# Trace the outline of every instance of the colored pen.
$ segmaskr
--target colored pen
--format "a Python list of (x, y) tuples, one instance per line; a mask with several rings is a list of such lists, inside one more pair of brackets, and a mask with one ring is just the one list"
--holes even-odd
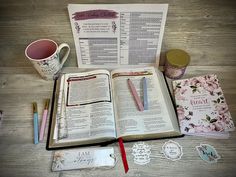
[(144, 110), (148, 110), (148, 103), (147, 88), (147, 81), (146, 77), (143, 77), (143, 102)]
[(38, 144), (39, 140), (38, 139), (38, 133), (39, 135), (38, 128), (38, 115), (37, 108), (37, 104), (35, 101), (33, 104), (33, 112), (34, 126), (34, 144)]
[(44, 108), (42, 120), (41, 125), (39, 137), (39, 141), (43, 141), (44, 137), (44, 135), (46, 124), (48, 113), (49, 106), (50, 100), (51, 99), (46, 99), (45, 105)]
[(136, 90), (131, 80), (129, 79), (127, 79), (129, 87), (131, 92), (138, 107), (139, 111), (143, 111), (144, 109), (143, 105), (139, 96), (138, 95)]

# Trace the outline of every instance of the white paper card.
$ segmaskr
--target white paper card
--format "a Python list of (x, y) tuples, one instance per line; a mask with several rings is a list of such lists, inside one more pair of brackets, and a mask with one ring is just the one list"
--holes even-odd
[(81, 169), (87, 168), (108, 167), (114, 167), (115, 163), (114, 152), (114, 148), (110, 147), (102, 147), (98, 148), (88, 148), (67, 150), (55, 151), (52, 164), (52, 171), (60, 171), (64, 170)]
[(168, 4), (69, 4), (68, 6), (69, 16), (76, 48), (77, 59), (79, 68), (114, 68), (127, 67), (148, 66), (152, 65), (159, 66), (160, 54), (162, 41), (168, 8)]

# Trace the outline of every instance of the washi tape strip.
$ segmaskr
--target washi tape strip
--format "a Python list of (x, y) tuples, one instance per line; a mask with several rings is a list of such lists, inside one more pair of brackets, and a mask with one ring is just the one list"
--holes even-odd
[(208, 163), (215, 163), (221, 158), (220, 155), (219, 156), (215, 148), (212, 146), (208, 144), (200, 144), (200, 146), (196, 146), (196, 149), (201, 159)]
[(166, 141), (162, 147), (162, 152), (167, 159), (174, 161), (180, 160), (183, 154), (182, 147), (183, 146), (178, 145), (180, 144), (174, 141), (170, 140), (167, 143)]
[(132, 154), (134, 157), (134, 163), (140, 165), (144, 165), (149, 163), (150, 161), (151, 147), (147, 144), (146, 144), (143, 142), (137, 142), (139, 143), (135, 143), (132, 148)]

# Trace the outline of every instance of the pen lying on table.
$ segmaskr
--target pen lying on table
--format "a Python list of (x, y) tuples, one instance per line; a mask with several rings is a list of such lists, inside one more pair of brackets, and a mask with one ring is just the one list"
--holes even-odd
[(34, 129), (34, 144), (38, 144), (39, 140), (38, 139), (38, 132), (39, 134), (38, 129), (38, 116), (37, 107), (37, 103), (35, 102), (33, 102), (33, 115)]
[(41, 125), (39, 137), (39, 141), (43, 141), (44, 137), (44, 135), (46, 124), (48, 113), (49, 107), (50, 99), (46, 99), (45, 105), (44, 108), (42, 120)]

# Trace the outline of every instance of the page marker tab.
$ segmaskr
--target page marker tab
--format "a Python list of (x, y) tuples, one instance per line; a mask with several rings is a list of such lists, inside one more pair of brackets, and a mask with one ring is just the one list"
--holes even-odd
[(166, 141), (162, 147), (162, 151), (166, 158), (170, 160), (175, 161), (180, 160), (183, 154), (182, 147), (183, 146), (178, 145), (180, 144), (174, 141), (170, 140), (167, 143)]
[(135, 143), (132, 148), (132, 154), (134, 157), (134, 163), (138, 164), (139, 165), (144, 165), (149, 163), (150, 161), (151, 147), (147, 144), (146, 144), (143, 142), (137, 142), (139, 143)]
[(67, 150), (55, 151), (53, 158), (52, 167), (52, 171), (59, 171), (77, 169), (93, 168), (104, 167), (114, 167), (115, 165), (116, 160), (114, 154), (114, 148), (112, 147), (100, 147), (98, 148), (87, 148)]
[(218, 160), (219, 159), (221, 158), (218, 154), (215, 148), (212, 146), (208, 144), (200, 144), (200, 146), (196, 146), (196, 150), (197, 150), (199, 155), (201, 159), (208, 163), (216, 163)]

